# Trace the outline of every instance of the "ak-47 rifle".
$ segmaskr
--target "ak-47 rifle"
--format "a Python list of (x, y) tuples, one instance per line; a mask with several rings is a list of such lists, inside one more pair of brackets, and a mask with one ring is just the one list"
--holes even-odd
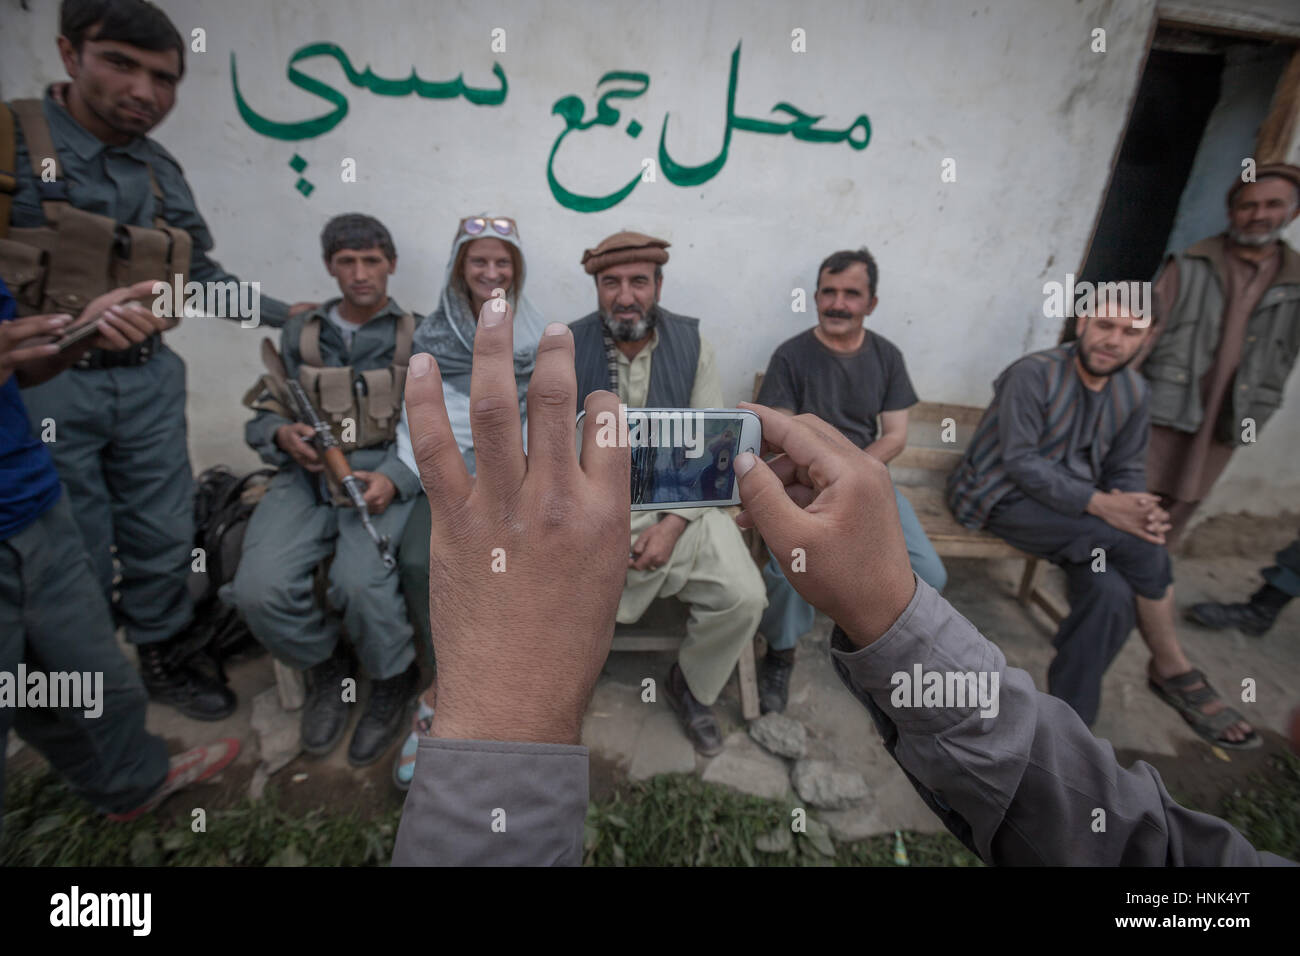
[(297, 380), (289, 376), (281, 356), (270, 339), (263, 339), (262, 358), (271, 376), (284, 386), (293, 404), (296, 417), (314, 430), (316, 444), (320, 451), (326, 470), (343, 489), (358, 513), (365, 529), (378, 548), (382, 562), (387, 570), (397, 566), (388, 536), (380, 536), (370, 519), (364, 498), (362, 482), (354, 475), (338, 441), (334, 436), (329, 424), (318, 413), (305, 390)]

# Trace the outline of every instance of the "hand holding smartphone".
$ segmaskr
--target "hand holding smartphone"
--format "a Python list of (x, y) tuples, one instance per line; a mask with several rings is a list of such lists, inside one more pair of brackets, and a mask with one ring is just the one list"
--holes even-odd
[[(631, 510), (636, 511), (738, 505), (740, 501), (734, 469), (736, 456), (746, 451), (758, 455), (762, 441), (760, 420), (754, 413), (741, 409), (629, 408), (621, 406), (617, 421), (612, 413), (601, 413), (605, 420), (598, 420), (598, 443), (631, 447)], [(580, 434), (585, 412), (578, 415), (577, 425)]]

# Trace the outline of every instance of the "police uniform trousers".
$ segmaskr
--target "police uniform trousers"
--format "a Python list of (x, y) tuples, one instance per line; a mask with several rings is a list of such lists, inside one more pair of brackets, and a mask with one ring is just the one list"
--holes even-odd
[[(320, 502), (316, 489), (319, 477), (295, 465), (278, 471), (250, 519), (235, 580), (222, 589), (222, 596), (236, 605), (256, 638), (278, 659), (303, 670), (327, 660), (339, 639), (338, 617), (325, 614), (314, 598), (313, 577), (316, 566), (332, 554), (327, 595), (330, 605), (342, 614), (342, 623), (369, 678), (379, 680), (401, 675), (415, 658), (412, 632), (399, 586), (398, 570), (385, 568), (355, 509)], [(395, 551), (414, 503), (394, 498), (382, 514), (369, 516), (380, 535), (388, 536)], [(354, 468), (370, 470), (364, 449), (349, 456)], [(376, 464), (380, 456), (370, 449)]]
[[(680, 647), (678, 661), (690, 691), (702, 704), (711, 705), (721, 692), (747, 643), (753, 639), (767, 600), (762, 578), (731, 516), (717, 508), (704, 508), (701, 517), (687, 523), (667, 564), (654, 570), (629, 569), (617, 613), (618, 623), (635, 623), (655, 598), (675, 597), (688, 605), (687, 637)], [(660, 518), (657, 512), (633, 512), (630, 543)]]
[(193, 480), (187, 445), (185, 366), (181, 358), (163, 344), (150, 360), (139, 366), (96, 370), (73, 369), (23, 393), (33, 431), (46, 442), (68, 494), (72, 512), (90, 557), (94, 576), (106, 600), (113, 604), (113, 547), (122, 572), (114, 611), (130, 642), (143, 645), (166, 640), (182, 632), (193, 619), (193, 602), (188, 585), (193, 557)]
[(139, 676), (116, 643), (110, 614), (64, 495), (34, 523), (0, 543), (0, 671), (17, 678), (20, 662), (28, 672), (102, 675), (102, 692), (94, 708), (83, 697), (82, 706), (65, 708), (0, 706), (0, 818), (2, 822), (6, 741), (10, 728), (45, 757), (78, 795), (106, 813), (123, 813), (139, 807), (163, 782), (170, 768), (166, 742), (144, 730), (148, 697)]

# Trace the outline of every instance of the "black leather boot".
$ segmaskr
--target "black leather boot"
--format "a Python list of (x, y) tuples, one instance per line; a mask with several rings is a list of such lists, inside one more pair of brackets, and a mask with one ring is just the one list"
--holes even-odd
[(355, 729), (348, 753), (349, 764), (358, 767), (367, 766), (379, 759), (408, 724), (408, 709), (417, 691), (418, 669), (412, 664), (406, 671), (392, 678), (372, 681), (366, 707)]
[(1262, 636), (1272, 627), (1282, 608), (1290, 600), (1290, 596), (1269, 584), (1265, 585), (1253, 595), (1249, 603), (1220, 603), (1208, 602), (1192, 605), (1186, 612), (1186, 617), (1194, 622), (1211, 629), (1221, 629), (1234, 628), (1249, 636)]
[(681, 720), (687, 735), (697, 752), (705, 756), (714, 756), (723, 750), (723, 742), (720, 727), (710, 707), (702, 703), (693, 696), (678, 665), (674, 664), (669, 672), (667, 685), (668, 701)]
[(789, 682), (795, 659), (795, 647), (784, 650), (775, 650), (769, 647), (766, 655), (760, 664), (758, 678), (761, 713), (783, 713), (787, 705)]
[(308, 669), (305, 676), (307, 692), (301, 719), (301, 740), (304, 751), (315, 756), (323, 756), (333, 749), (345, 733), (350, 703), (344, 701), (342, 682), (352, 675), (350, 663), (338, 647), (334, 654), (325, 661)]
[(166, 641), (136, 645), (141, 676), (146, 689), (152, 699), (173, 707), (186, 716), (196, 720), (215, 721), (228, 717), (236, 710), (237, 696), (218, 678), (207, 674), (183, 660), (177, 660), (173, 642)]

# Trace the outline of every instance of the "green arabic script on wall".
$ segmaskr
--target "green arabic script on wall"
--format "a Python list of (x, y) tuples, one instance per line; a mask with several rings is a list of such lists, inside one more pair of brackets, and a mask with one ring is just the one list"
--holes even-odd
[[(268, 119), (250, 106), (240, 88), (235, 53), (230, 54), (231, 81), (237, 108), (245, 123), (256, 133), (286, 142), (316, 138), (336, 128), (349, 114), (348, 98), (329, 84), (303, 73), (295, 64), (324, 56), (336, 60), (350, 85), (381, 96), (402, 97), (413, 94), (426, 99), (464, 99), (475, 106), (500, 106), (505, 102), (509, 87), (504, 69), (497, 63), (491, 69), (498, 83), (497, 87), (469, 87), (461, 74), (451, 81), (423, 81), (413, 68), (406, 78), (390, 79), (376, 75), (369, 66), (359, 72), (339, 45), (323, 42), (305, 45), (294, 51), (287, 64), (286, 76), (294, 86), (327, 102), (331, 110), (293, 123)], [(769, 111), (789, 118), (778, 121), (737, 115), (735, 105), (742, 50), (739, 42), (731, 55), (724, 124), (719, 151), (711, 160), (693, 166), (674, 161), (667, 148), (668, 112), (663, 117), (658, 146), (658, 167), (666, 180), (679, 187), (699, 186), (717, 176), (726, 164), (734, 131), (768, 135), (787, 135), (808, 143), (845, 143), (859, 152), (868, 146), (873, 129), (865, 113), (842, 130), (817, 128), (824, 116), (810, 114), (782, 100)], [(556, 156), (568, 136), (598, 126), (617, 127), (623, 115), (611, 100), (634, 100), (648, 92), (651, 77), (645, 72), (611, 71), (600, 77), (596, 89), (607, 88), (597, 99), (594, 116), (585, 120), (586, 104), (576, 93), (563, 96), (554, 103), (551, 112), (565, 122), (555, 139), (547, 163), (547, 181), (553, 197), (565, 208), (586, 213), (602, 211), (623, 202), (647, 176), (642, 168), (625, 184), (607, 195), (586, 195), (569, 189), (560, 182), (554, 170)], [(624, 128), (629, 136), (636, 139), (645, 127), (633, 117)]]

